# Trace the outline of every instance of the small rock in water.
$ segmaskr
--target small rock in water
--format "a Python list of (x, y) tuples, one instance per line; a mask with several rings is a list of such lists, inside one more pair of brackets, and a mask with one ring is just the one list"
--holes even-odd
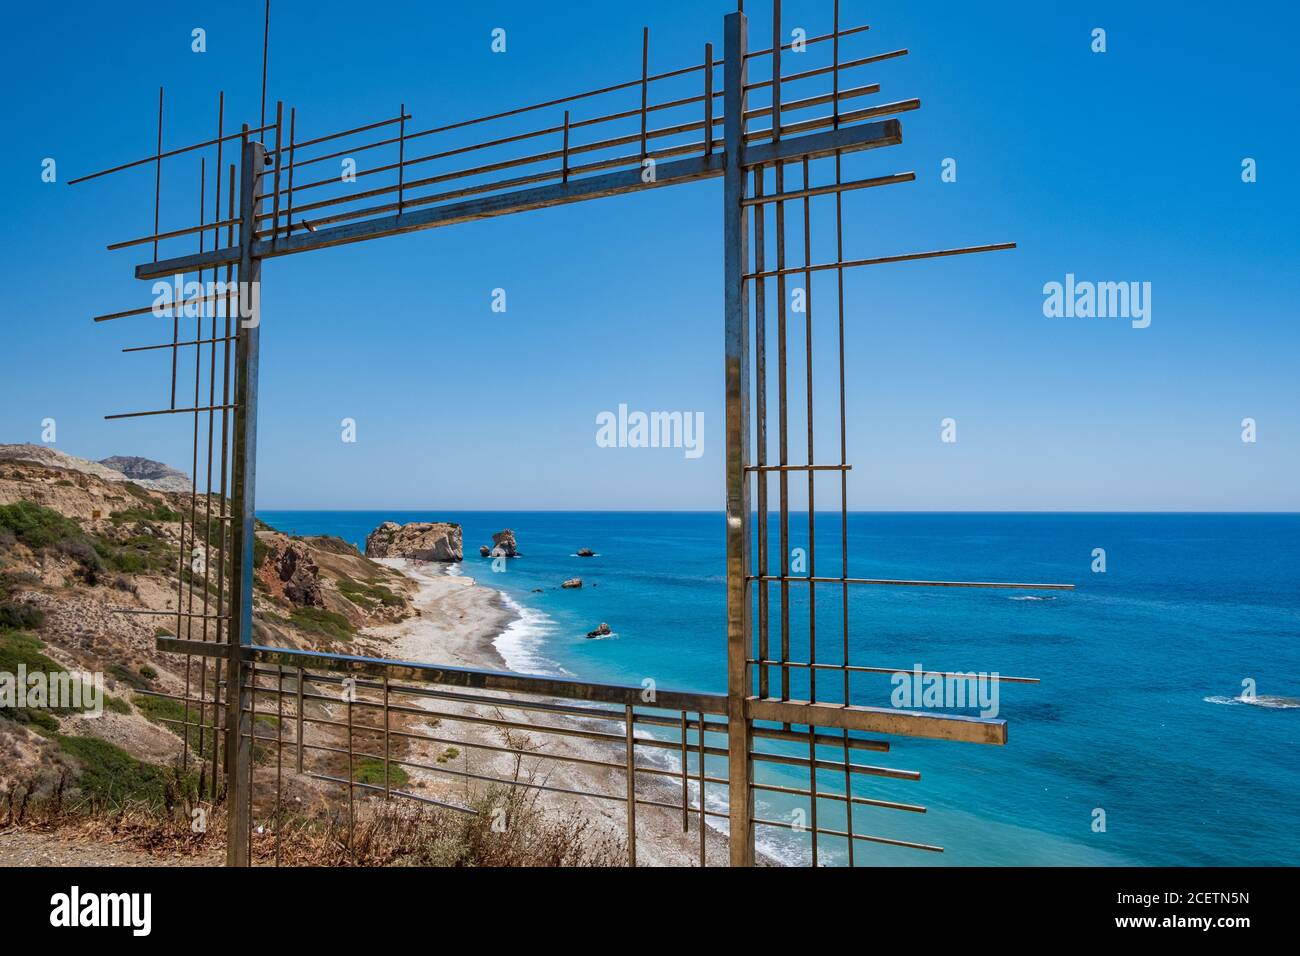
[(594, 553), (591, 549), (587, 548), (580, 548), (576, 553), (578, 557), (593, 557)]
[(544, 589), (540, 588), (534, 588), (533, 590), (532, 588), (532, 593), (544, 593)]
[(562, 583), (561, 587), (565, 589), (578, 589), (583, 586), (581, 578), (573, 578), (567, 580)]
[(487, 557), (491, 554), (491, 550), (487, 545), (482, 545), (479, 549), (480, 557)]
[(607, 623), (602, 622), (595, 630), (587, 633), (587, 638), (592, 639), (609, 636), (613, 633), (610, 627)]

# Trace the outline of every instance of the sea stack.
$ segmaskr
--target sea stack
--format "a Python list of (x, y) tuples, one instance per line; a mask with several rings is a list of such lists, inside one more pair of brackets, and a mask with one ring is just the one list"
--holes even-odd
[(462, 528), (458, 523), (411, 523), (403, 525), (389, 521), (380, 525), (366, 539), (365, 556), (371, 558), (403, 558), (433, 562), (460, 562), (463, 558)]
[[(517, 548), (517, 544), (513, 531), (508, 528), (493, 535), (493, 545), (485, 556), (514, 558), (521, 556)], [(481, 547), (481, 553), (485, 550)]]

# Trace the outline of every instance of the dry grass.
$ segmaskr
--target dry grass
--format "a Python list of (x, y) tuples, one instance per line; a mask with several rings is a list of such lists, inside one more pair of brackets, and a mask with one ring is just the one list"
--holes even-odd
[[(288, 814), (255, 828), (251, 851), (255, 865), (310, 866), (564, 867), (622, 866), (626, 859), (625, 843), (614, 834), (602, 832), (578, 814), (560, 815), (540, 808), (536, 795), (517, 787), (489, 791), (473, 804), (474, 814), (404, 801), (365, 800), (358, 803), (357, 819), (350, 825), (345, 813), (318, 820)], [(135, 803), (108, 806), (86, 802), (65, 803), (61, 781), (47, 792), (34, 785), (22, 785), (1, 796), (0, 832), (57, 832), (70, 839), (127, 846), (161, 858), (183, 858), (224, 850), (226, 839), (225, 806), (207, 807), (184, 796), (161, 807)], [(195, 827), (195, 810), (201, 811), (205, 826)]]

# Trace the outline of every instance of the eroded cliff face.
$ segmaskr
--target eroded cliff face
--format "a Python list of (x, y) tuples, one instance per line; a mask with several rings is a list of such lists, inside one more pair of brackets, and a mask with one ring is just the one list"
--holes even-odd
[(323, 607), (325, 603), (320, 578), (320, 568), (312, 556), (311, 550), (302, 542), (292, 540), (283, 534), (262, 532), (258, 535), (265, 548), (265, 555), (255, 573), (268, 592), (299, 607)]
[(402, 558), (424, 561), (447, 562), (460, 562), (463, 558), (463, 541), (461, 525), (453, 523), (411, 523), (403, 525), (390, 521), (382, 524), (367, 537), (364, 555), (369, 558)]
[[(211, 522), (207, 521), (207, 497), (156, 490), (117, 474), (104, 476), (105, 466), (60, 454), (52, 465), (21, 455), (0, 458), (0, 671), (83, 671), (103, 675), (106, 709), (99, 718), (40, 708), (0, 708), (0, 800), (17, 786), (48, 790), (66, 770), (70, 792), (85, 767), (80, 738), (93, 738), (129, 759), (169, 767), (185, 746), (178, 732), (185, 698), (196, 696), (198, 666), (181, 656), (157, 651), (156, 638), (165, 634), (198, 640), (217, 640), (215, 610), (230, 599), (228, 573), (220, 576), (215, 545), (219, 538), (221, 501), (213, 495)], [(373, 561), (339, 538), (291, 537), (260, 524), (255, 537), (254, 641), (275, 646), (374, 654), (366, 629), (413, 615), (414, 583), (402, 574)], [(133, 470), (159, 473), (150, 463), (120, 460)], [(178, 606), (197, 617), (177, 619)]]

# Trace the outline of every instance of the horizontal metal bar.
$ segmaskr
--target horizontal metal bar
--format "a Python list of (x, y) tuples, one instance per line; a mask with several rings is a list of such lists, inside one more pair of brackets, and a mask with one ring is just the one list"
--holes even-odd
[[(394, 788), (386, 789), (383, 785), (370, 784), (315, 772), (311, 772), (306, 775), (311, 778), (386, 794), (388, 796), (411, 800), (469, 815), (477, 816), (480, 812), (475, 809), (441, 801)], [(276, 742), (276, 738), (257, 738), (265, 741)], [(390, 760), (390, 763), (400, 763), (395, 760)], [(295, 745), (290, 741), (290, 746)]]
[(1048, 590), (1075, 590), (1075, 584), (942, 581), (856, 578), (823, 576), (747, 575), (746, 580), (767, 583), (807, 583), (844, 584), (878, 586), (930, 587), (985, 589)]
[[(139, 315), (150, 314), (157, 310), (162, 318), (194, 318), (183, 314), (184, 310), (194, 305), (225, 300), (232, 301), (238, 298), (238, 291), (225, 291), (207, 294), (169, 303), (165, 306), (151, 305), (93, 317), (93, 322), (100, 322)], [(212, 317), (200, 311), (200, 317)]]
[(164, 159), (187, 152), (211, 146), (223, 141), (240, 138), (245, 135), (250, 135), (275, 128), (273, 124), (230, 134), (217, 138), (164, 152), (160, 152), (142, 159), (124, 164), (69, 180), (67, 185), (72, 185), (149, 163), (154, 163)]
[(865, 266), (922, 260), (1017, 249), (1017, 243), (1011, 242), (933, 251), (901, 254), (879, 257), (785, 268), (746, 274), (745, 280), (759, 279), (833, 270), (844, 270)]
[[(846, 745), (851, 749), (883, 753), (891, 751), (889, 741), (882, 741), (865, 738), (846, 738), (839, 736), (817, 734), (811, 742), (823, 746), (844, 748)], [(810, 742), (808, 734), (772, 728), (754, 727), (750, 736), (755, 738), (779, 740), (806, 744)], [(718, 729), (725, 733), (725, 727)]]
[[(910, 50), (903, 48), (884, 53), (872, 55), (795, 73), (785, 75), (781, 78), (783, 85), (805, 79), (855, 68), (909, 55)], [(752, 83), (747, 85), (745, 90), (750, 91), (771, 87), (774, 82), (770, 79)]]
[(818, 770), (837, 772), (849, 772), (854, 774), (880, 777), (899, 780), (917, 781), (921, 779), (921, 772), (839, 761), (819, 759), (814, 762), (807, 757), (801, 757), (758, 751), (752, 751), (749, 756), (754, 763), (769, 763), (801, 767), (814, 767)]
[(958, 715), (933, 714), (893, 709), (752, 697), (746, 700), (746, 717), (751, 720), (769, 720), (777, 723), (840, 728), (893, 735), (983, 744), (1005, 745), (1007, 741), (1007, 725), (1005, 720), (977, 718)]
[(915, 181), (916, 177), (915, 171), (836, 184), (831, 184), (767, 195), (747, 197), (742, 201), (742, 205), (747, 207), (795, 200), (825, 195), (831, 195), (858, 190)]
[(156, 410), (108, 415), (104, 416), (105, 420), (112, 420), (175, 414), (186, 414), (233, 409), (237, 406), (233, 404), (218, 405)]
[[(865, 24), (809, 38), (802, 40), (804, 46), (813, 45), (840, 37), (841, 38), (869, 31), (871, 26)], [(772, 54), (776, 47), (746, 52), (743, 57), (748, 60)], [(780, 46), (780, 50), (784, 51), (793, 49), (795, 45), (794, 41)], [(748, 84), (745, 89), (753, 89)]]
[[(898, 145), (903, 142), (901, 123), (895, 118), (868, 124), (843, 127), (751, 146), (745, 151), (744, 166), (750, 169), (780, 162), (788, 163), (821, 158), (852, 151)], [(844, 122), (851, 122), (851, 113), (841, 117)], [(872, 111), (884, 110), (890, 107), (878, 107)], [(814, 119), (809, 123), (818, 123), (823, 121)], [(900, 104), (890, 104), (896, 110)]]
[[(859, 834), (819, 827), (814, 831), (820, 835), (826, 835), (873, 843), (940, 853), (944, 852), (943, 847), (887, 838)], [(809, 832), (811, 828), (799, 828), (794, 824), (789, 822), (768, 820), (755, 817), (751, 819), (754, 824), (774, 827), (801, 832)]]
[(312, 667), (343, 672), (411, 679), (452, 686), (530, 693), (551, 697), (670, 710), (687, 710), (721, 715), (727, 713), (727, 701), (725, 695), (719, 695), (657, 690), (654, 702), (646, 703), (644, 687), (587, 682), (505, 672), (468, 669), (441, 665), (251, 645), (244, 650), (245, 659), (261, 663), (308, 668)]
[(124, 353), (132, 353), (155, 350), (180, 348), (206, 344), (237, 341), (238, 336), (220, 336), (216, 338), (201, 339), (134, 347), (125, 347), (120, 350)]
[(113, 613), (144, 616), (159, 616), (204, 619), (225, 619), (229, 615), (223, 614), (196, 613), (173, 610), (161, 610), (130, 608), (108, 606), (107, 610)]
[[(484, 173), (562, 159), (566, 155), (606, 151), (620, 145), (640, 144), (639, 132), (571, 146), (567, 152), (552, 150), (459, 170), (406, 184), (411, 187), (475, 177)], [(535, 138), (560, 134), (564, 129), (562, 124), (468, 146), (463, 146), (357, 171), (357, 178), (402, 170), (416, 165)], [(330, 204), (344, 203), (396, 191), (399, 187), (395, 184), (302, 206), (304, 212)], [(782, 103), (781, 113), (794, 112), (836, 101), (835, 93), (830, 93)], [(665, 138), (703, 129), (704, 121), (692, 121), (648, 131), (647, 139)], [(894, 104), (841, 114), (842, 125), (883, 112), (895, 112), (912, 107), (908, 104)], [(570, 124), (570, 129), (574, 130), (618, 119), (639, 116), (642, 110), (636, 109)], [(841, 91), (837, 100), (847, 100), (880, 92), (878, 83)], [(320, 187), (338, 185), (338, 176), (331, 177), (295, 186), (295, 194)], [(703, 99), (697, 96), (650, 106), (648, 112), (688, 105)], [(747, 111), (745, 115), (747, 121), (772, 114), (771, 106)], [(748, 135), (746, 140), (770, 137), (770, 130), (759, 130)], [(276, 218), (274, 211), (258, 215), (258, 223)], [(785, 128), (796, 133), (804, 124), (787, 124)], [(639, 151), (625, 161), (633, 162), (641, 158)], [(723, 117), (712, 120), (714, 126), (722, 125)]]
[[(391, 118), (306, 140), (294, 144), (294, 149), (302, 149), (328, 141), (386, 126), (412, 119), (410, 113)], [(281, 151), (287, 151), (288, 145), (281, 146)], [(273, 155), (276, 151), (272, 149), (268, 151), (268, 155)], [(266, 129), (275, 129), (274, 123)]]
[(228, 219), (169, 231), (117, 242), (105, 246), (108, 251), (115, 251), (132, 246), (144, 244), (154, 241), (182, 237), (186, 235), (233, 227), (240, 223), (240, 219)]
[[(171, 637), (157, 637), (154, 642), (158, 651), (166, 653), (174, 653), (198, 656), (220, 658), (228, 658), (230, 646), (227, 641), (201, 641)], [(169, 612), (170, 616), (176, 616), (176, 612)]]
[[(266, 240), (255, 242), (252, 256), (267, 258), (444, 226), (722, 176), (725, 164), (725, 154), (716, 153), (657, 164), (654, 182), (643, 181), (640, 167), (461, 202), (281, 238), (275, 245)], [(902, 142), (901, 126), (895, 118), (874, 123), (844, 127), (750, 147), (746, 155), (748, 165), (787, 162), (895, 145)], [(241, 249), (233, 247), (137, 265), (136, 278), (149, 279), (236, 263)]]
[[(915, 669), (874, 667), (833, 663), (813, 663), (789, 660), (778, 660), (749, 658), (746, 663), (757, 666), (778, 667), (787, 667), (803, 669), (829, 670), (843, 672), (891, 675), (898, 674), (915, 674)], [(923, 677), (968, 678), (972, 672), (960, 672), (925, 670), (921, 672)], [(998, 683), (1041, 684), (1041, 679), (998, 675)]]
[(853, 466), (846, 464), (841, 465), (833, 464), (825, 464), (823, 465), (756, 465), (746, 466), (745, 471), (751, 473), (794, 472), (817, 472), (821, 471), (828, 472), (847, 472), (853, 470)]
[[(886, 809), (892, 809), (925, 814), (927, 810), (926, 806), (862, 797), (855, 795), (850, 800), (854, 805), (871, 806)], [(811, 790), (787, 787), (778, 785), (755, 782), (751, 785), (754, 790), (778, 793), (792, 796), (811, 797), (813, 794)], [(848, 798), (844, 794), (822, 791), (818, 791), (816, 795), (819, 800), (829, 800), (844, 803)]]

